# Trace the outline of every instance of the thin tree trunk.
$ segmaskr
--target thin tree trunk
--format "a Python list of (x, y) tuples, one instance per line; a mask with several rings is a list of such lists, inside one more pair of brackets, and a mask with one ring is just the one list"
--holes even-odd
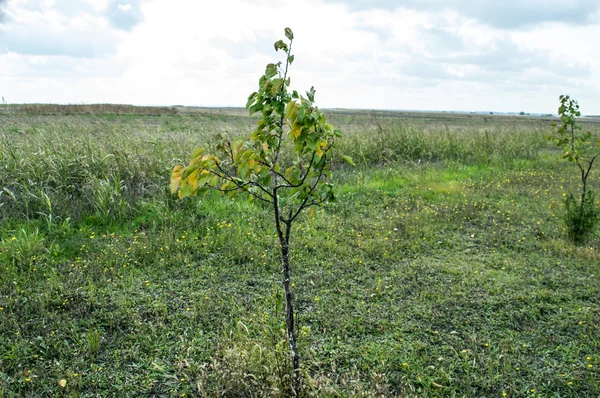
[(290, 347), (293, 372), (293, 395), (298, 395), (300, 391), (301, 383), (300, 364), (299, 366), (300, 358), (297, 346), (293, 303), (293, 296), (291, 290), (290, 271), (289, 248), (289, 236), (287, 233), (280, 242), (281, 246), (283, 286), (285, 298), (286, 308), (285, 318), (288, 335), (288, 342)]
[(582, 219), (584, 212), (584, 204), (586, 199), (587, 191), (587, 182), (585, 179), (583, 182), (583, 186), (581, 198), (580, 207), (580, 216)]
[(588, 169), (588, 173), (586, 173), (584, 169), (579, 163), (579, 161), (577, 161), (577, 165), (578, 165), (581, 171), (582, 189), (581, 199), (580, 206), (580, 218), (582, 218), (584, 213), (584, 203), (586, 198), (587, 192), (587, 178), (589, 171), (591, 167), (591, 163), (589, 168)]
[[(583, 167), (581, 164), (578, 156), (575, 156), (576, 163), (581, 173), (581, 178), (583, 187), (582, 190), (580, 204), (579, 212), (580, 216), (580, 220), (583, 216), (583, 211), (584, 203), (587, 191), (587, 176)], [(574, 130), (575, 126), (571, 124), (571, 149), (573, 154), (575, 154), (575, 134)]]
[[(284, 292), (286, 306), (285, 311), (285, 319), (287, 331), (287, 337), (291, 353), (291, 360), (293, 372), (293, 390), (290, 395), (297, 396), (300, 394), (301, 383), (300, 364), (300, 358), (297, 346), (297, 337), (295, 328), (293, 302), (293, 296), (291, 290), (291, 279), (289, 249), (289, 244), (291, 229), (291, 221), (283, 222), (279, 205), (279, 199), (277, 189), (275, 189), (273, 195), (274, 212), (277, 232), (281, 248), (282, 274), (282, 281)], [(277, 187), (277, 174), (274, 179)], [(285, 226), (285, 230), (281, 227)]]

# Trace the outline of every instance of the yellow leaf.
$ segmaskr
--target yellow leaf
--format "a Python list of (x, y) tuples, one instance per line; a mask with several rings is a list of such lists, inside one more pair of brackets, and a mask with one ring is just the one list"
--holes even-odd
[(299, 124), (294, 123), (290, 132), (290, 134), (294, 139), (299, 137), (301, 134), (302, 130), (302, 126), (298, 125)]
[(193, 192), (197, 190), (199, 185), (198, 180), (199, 182), (198, 174), (199, 176), (199, 170), (194, 170), (186, 179), (192, 188)]
[(60, 387), (64, 387), (62, 388), (66, 387), (67, 382), (66, 379), (61, 379), (58, 383)]
[(172, 176), (176, 175), (181, 176), (182, 170), (183, 169), (182, 165), (175, 165), (172, 171)]
[(170, 186), (171, 193), (175, 193), (178, 189), (180, 185), (183, 168), (181, 165), (178, 165), (173, 168), (171, 175), (171, 179)]
[(170, 190), (173, 195), (178, 189), (180, 185), (180, 178), (175, 178), (177, 179), (172, 179), (170, 185)]
[(297, 103), (294, 101), (290, 101), (286, 106), (285, 112), (290, 120), (294, 120), (295, 118), (297, 107)]

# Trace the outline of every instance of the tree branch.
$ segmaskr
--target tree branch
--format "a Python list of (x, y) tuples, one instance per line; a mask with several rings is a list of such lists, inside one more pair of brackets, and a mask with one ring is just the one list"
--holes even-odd
[[(315, 182), (310, 189), (306, 197), (301, 204), (298, 209), (291, 218), (288, 218), (287, 222), (293, 222), (298, 216), (305, 207), (306, 209), (306, 204), (312, 193), (313, 192), (320, 181), (321, 177), (322, 177), (327, 155), (325, 153), (323, 160), (324, 163), (322, 168), (319, 170), (319, 174), (316, 181)], [(325, 199), (323, 200), (318, 203), (322, 203)], [(312, 205), (312, 204), (308, 206), (308, 207)]]
[(287, 185), (279, 185), (278, 188), (296, 188), (302, 186), (305, 182), (311, 170), (314, 163), (316, 152), (313, 151), (313, 154), (307, 170), (299, 183), (295, 184), (292, 183), (279, 173), (273, 170), (273, 172), (277, 174), (279, 176), (285, 181)]
[(227, 141), (227, 147), (228, 147), (231, 160), (232, 164), (235, 163), (234, 158), (233, 150), (232, 150), (230, 141)]
[(591, 160), (589, 161), (587, 170), (585, 174), (586, 181), (590, 173), (594, 163), (597, 158), (600, 157), (600, 153), (598, 153), (598, 154), (591, 158)]
[[(264, 198), (261, 196), (249, 191), (245, 186), (250, 185), (256, 186), (264, 192), (268, 194), (269, 196), (273, 197), (273, 195), (258, 183), (250, 181), (242, 184), (239, 182), (228, 173), (217, 163), (216, 165), (219, 170), (224, 174), (221, 176), (217, 173), (213, 172), (214, 173), (222, 178), (234, 183), (236, 185), (237, 189), (241, 189), (245, 192), (260, 200), (270, 204), (274, 203), (273, 202)], [(222, 192), (226, 192), (223, 190), (217, 189)]]

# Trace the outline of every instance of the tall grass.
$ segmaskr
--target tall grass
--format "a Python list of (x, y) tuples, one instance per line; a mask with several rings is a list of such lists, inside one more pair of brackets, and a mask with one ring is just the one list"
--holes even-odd
[(117, 115), (144, 115), (148, 116), (169, 115), (173, 115), (177, 114), (177, 109), (173, 107), (162, 107), (138, 106), (119, 104), (101, 104), (69, 105), (47, 104), (12, 104), (0, 107), (0, 113), (18, 114), (27, 115), (61, 115), (65, 116), (72, 115), (104, 115), (108, 114)]
[(511, 161), (515, 159), (535, 159), (547, 145), (545, 138), (548, 130), (541, 126), (532, 127), (524, 126), (511, 127), (500, 124), (483, 128), (468, 126), (440, 126), (430, 127), (384, 120), (374, 120), (372, 124), (366, 125), (359, 129), (353, 126), (348, 129), (339, 147), (345, 153), (351, 153), (355, 161), (367, 165), (371, 164), (401, 161), (423, 162), (454, 161), (471, 163)]
[[(172, 165), (186, 160), (191, 148), (200, 145), (212, 145), (218, 132), (236, 137), (254, 128), (255, 122), (252, 118), (231, 114), (203, 112), (185, 115), (109, 120), (102, 117), (71, 116), (67, 117), (21, 116), (17, 115), (6, 117), (0, 129), (0, 219), (43, 219), (49, 224), (92, 217), (101, 224), (126, 219), (136, 214), (140, 201), (146, 199), (166, 203), (171, 199), (166, 188)], [(331, 119), (346, 133), (339, 145), (339, 151), (352, 156), (360, 166), (402, 161), (413, 162), (509, 162), (515, 159), (534, 159), (547, 148), (545, 124), (527, 125), (500, 123), (474, 124), (469, 120), (428, 121), (417, 124), (408, 123), (405, 119), (383, 116), (359, 117), (334, 112)]]

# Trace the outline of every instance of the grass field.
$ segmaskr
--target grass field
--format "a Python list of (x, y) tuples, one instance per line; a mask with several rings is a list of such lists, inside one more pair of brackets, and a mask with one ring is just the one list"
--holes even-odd
[[(568, 243), (562, 218), (564, 193), (578, 188), (576, 168), (560, 159), (560, 154), (545, 138), (550, 132), (549, 118), (338, 110), (329, 112), (329, 120), (345, 132), (339, 150), (353, 157), (358, 166), (334, 165), (338, 201), (318, 209), (318, 217), (306, 216), (298, 223), (292, 243), (292, 266), (299, 312), (300, 344), (307, 396), (501, 397), (599, 397), (600, 391), (600, 232), (584, 248)], [(240, 200), (176, 200), (168, 193), (168, 180), (172, 166), (186, 160), (194, 146), (214, 142), (217, 133), (235, 136), (249, 132), (256, 122), (238, 109), (180, 109), (173, 115), (98, 114), (42, 115), (5, 109), (0, 118), (0, 397), (103, 396), (278, 396), (286, 383), (287, 349), (283, 328), (278, 250), (269, 210)], [(588, 119), (585, 126), (599, 133), (600, 120)], [(600, 191), (598, 173), (591, 176), (593, 189)]]

